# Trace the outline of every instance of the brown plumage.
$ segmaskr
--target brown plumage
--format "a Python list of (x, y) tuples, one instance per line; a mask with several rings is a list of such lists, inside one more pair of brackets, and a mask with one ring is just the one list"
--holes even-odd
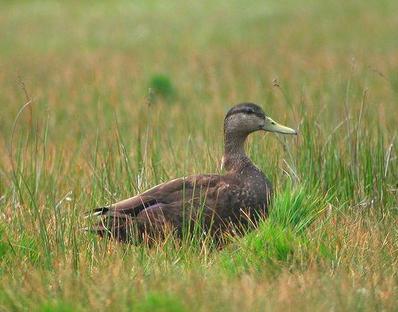
[(249, 223), (256, 223), (259, 217), (266, 214), (272, 191), (271, 183), (266, 177), (251, 161), (246, 155), (244, 149), (245, 140), (250, 133), (260, 130), (290, 134), (297, 134), (296, 131), (278, 124), (264, 114), (263, 110), (255, 104), (249, 103), (242, 103), (231, 108), (226, 115), (224, 122), (224, 129), (225, 149), (222, 164), (226, 172), (226, 175), (210, 174), (205, 174), (180, 178), (163, 183), (145, 192), (106, 207), (95, 209), (92, 215), (99, 216), (100, 220), (92, 230), (101, 235), (108, 235), (120, 241), (139, 241), (145, 238), (155, 239), (164, 235), (165, 231), (171, 231), (181, 236), (184, 228), (191, 232), (199, 222), (202, 230), (217, 236), (233, 227), (243, 228)]

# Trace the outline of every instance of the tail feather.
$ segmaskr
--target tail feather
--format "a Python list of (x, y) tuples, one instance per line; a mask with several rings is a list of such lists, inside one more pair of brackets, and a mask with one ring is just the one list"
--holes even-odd
[(105, 206), (103, 207), (99, 207), (92, 210), (91, 213), (93, 215), (103, 215), (107, 213), (110, 209), (110, 207), (109, 206)]
[(96, 217), (100, 219), (91, 226), (85, 228), (82, 230), (100, 235), (101, 237), (110, 236), (115, 239), (124, 242), (128, 240), (131, 233), (131, 229), (133, 224), (133, 218), (123, 213), (118, 212), (110, 209), (110, 207), (101, 207), (93, 210), (93, 211), (86, 215), (86, 218)]
[(101, 207), (93, 209), (88, 212), (86, 212), (84, 218), (87, 219), (92, 217), (96, 217), (105, 215), (110, 209), (110, 207), (106, 206), (105, 207)]

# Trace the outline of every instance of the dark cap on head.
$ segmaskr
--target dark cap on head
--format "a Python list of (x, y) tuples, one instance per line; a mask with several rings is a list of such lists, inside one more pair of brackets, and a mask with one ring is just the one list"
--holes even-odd
[(239, 113), (250, 114), (256, 115), (257, 116), (261, 118), (265, 118), (265, 114), (262, 109), (261, 107), (256, 104), (252, 103), (240, 103), (229, 110), (226, 115), (225, 118), (226, 119), (232, 115)]

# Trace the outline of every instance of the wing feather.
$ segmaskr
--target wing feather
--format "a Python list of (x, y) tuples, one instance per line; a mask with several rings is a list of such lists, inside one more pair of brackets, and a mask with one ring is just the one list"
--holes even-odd
[[(167, 182), (162, 183), (142, 193), (127, 199), (115, 203), (109, 206), (95, 209), (93, 214), (100, 215), (112, 215), (119, 214), (123, 215), (136, 216), (143, 210), (151, 206), (158, 204), (171, 204), (179, 202), (183, 205), (186, 204), (196, 204), (200, 199), (214, 203), (221, 194), (220, 193), (225, 192), (227, 187), (232, 181), (227, 181), (229, 177), (217, 175), (199, 175), (175, 179)], [(233, 181), (234, 184), (239, 181)]]

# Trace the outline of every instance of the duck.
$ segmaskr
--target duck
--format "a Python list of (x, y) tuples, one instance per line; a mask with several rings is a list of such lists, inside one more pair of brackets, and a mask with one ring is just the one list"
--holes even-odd
[(255, 132), (262, 131), (293, 135), (297, 135), (297, 131), (276, 122), (264, 113), (263, 109), (259, 105), (252, 103), (240, 103), (229, 109), (224, 119), (224, 151), (221, 163), (223, 174), (202, 174), (183, 177), (164, 182), (132, 197), (92, 210), (90, 215), (99, 218), (90, 229), (102, 237), (109, 237), (121, 242), (155, 241), (165, 237), (166, 233), (171, 233), (181, 237), (186, 230), (190, 233), (199, 227), (203, 233), (211, 233), (214, 237), (218, 237), (235, 229), (246, 229), (249, 225), (256, 224), (262, 218), (266, 218), (273, 193), (272, 184), (266, 176), (251, 160), (245, 152), (245, 143), (248, 136)]

